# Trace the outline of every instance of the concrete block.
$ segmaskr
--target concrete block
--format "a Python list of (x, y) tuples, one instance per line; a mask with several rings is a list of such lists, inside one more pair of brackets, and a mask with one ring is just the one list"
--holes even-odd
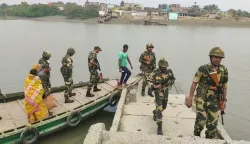
[[(155, 103), (130, 103), (129, 105), (125, 105), (124, 108), (123, 114), (126, 115), (131, 115), (152, 116), (153, 114), (152, 112), (155, 108)], [(190, 109), (189, 109), (184, 105), (175, 105), (175, 107), (174, 107), (169, 104), (168, 104), (167, 108), (163, 112), (164, 117), (167, 116), (165, 117), (182, 118), (187, 118), (194, 119), (196, 114)]]
[(101, 123), (97, 123), (97, 124), (92, 125), (89, 129), (85, 139), (84, 140), (83, 144), (101, 144), (103, 139), (103, 132), (105, 129), (105, 124)]
[(124, 110), (120, 109), (117, 109), (116, 112), (115, 116), (113, 120), (112, 127), (111, 125), (110, 131), (118, 131), (120, 124), (121, 117), (122, 115), (122, 111)]

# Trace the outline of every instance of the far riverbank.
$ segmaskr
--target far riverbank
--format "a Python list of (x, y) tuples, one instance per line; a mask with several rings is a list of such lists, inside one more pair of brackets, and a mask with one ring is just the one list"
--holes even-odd
[[(225, 20), (206, 19), (198, 18), (190, 18), (188, 19), (171, 20), (161, 19), (152, 19), (152, 21), (157, 21), (157, 22), (169, 25), (188, 26), (203, 26), (222, 27), (245, 27), (250, 28), (250, 21), (248, 20), (243, 21)], [(7, 16), (6, 18), (0, 17), (0, 20), (28, 20), (39, 21), (58, 22), (66, 22), (79, 23), (83, 23), (98, 24), (98, 19), (100, 18), (93, 18), (84, 20), (78, 19), (67, 19), (66, 17), (62, 16), (52, 16), (35, 18), (31, 18), (15, 17)], [(118, 19), (113, 19), (108, 22), (104, 23), (107, 24), (129, 24), (140, 25), (144, 25), (145, 18), (116, 18)]]

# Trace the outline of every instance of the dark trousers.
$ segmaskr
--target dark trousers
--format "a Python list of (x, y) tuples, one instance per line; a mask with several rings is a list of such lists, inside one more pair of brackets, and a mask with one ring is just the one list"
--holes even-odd
[(131, 71), (126, 67), (121, 67), (122, 71), (123, 71), (120, 79), (120, 83), (122, 86), (123, 83), (127, 83), (127, 81), (131, 75)]

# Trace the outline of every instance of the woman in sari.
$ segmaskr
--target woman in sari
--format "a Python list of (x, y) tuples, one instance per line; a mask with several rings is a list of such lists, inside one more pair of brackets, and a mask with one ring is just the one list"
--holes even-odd
[(25, 81), (24, 91), (25, 97), (25, 102), (24, 100), (27, 115), (30, 123), (32, 123), (38, 120), (40, 120), (44, 119), (48, 117), (48, 110), (44, 102), (42, 97), (44, 93), (44, 91), (41, 80), (40, 79), (37, 75), (36, 77), (37, 70), (35, 69), (31, 69), (29, 74)]

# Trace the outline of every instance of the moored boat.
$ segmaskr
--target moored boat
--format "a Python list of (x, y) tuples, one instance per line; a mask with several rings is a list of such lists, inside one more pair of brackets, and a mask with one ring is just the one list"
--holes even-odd
[[(117, 89), (117, 79), (104, 79), (104, 81), (98, 83), (98, 87), (102, 90), (98, 92), (92, 92), (96, 95), (93, 97), (87, 97), (85, 96), (87, 89), (87, 82), (81, 82), (73, 85), (76, 96), (71, 97), (74, 99), (74, 103), (64, 103), (64, 94), (65, 86), (53, 87), (51, 90), (52, 94), (56, 99), (56, 107), (50, 110), (54, 114), (47, 118), (40, 121), (30, 124), (27, 117), (26, 112), (24, 105), (24, 92), (20, 92), (7, 94), (0, 94), (0, 113), (2, 117), (2, 120), (0, 120), (0, 144), (19, 143), (33, 143), (40, 137), (56, 131), (69, 126), (76, 126), (84, 119), (90, 116), (96, 112), (104, 108), (109, 105), (114, 107), (119, 99), (121, 89)], [(136, 76), (129, 79), (127, 88), (129, 89), (133, 87), (141, 78), (140, 76)]]

